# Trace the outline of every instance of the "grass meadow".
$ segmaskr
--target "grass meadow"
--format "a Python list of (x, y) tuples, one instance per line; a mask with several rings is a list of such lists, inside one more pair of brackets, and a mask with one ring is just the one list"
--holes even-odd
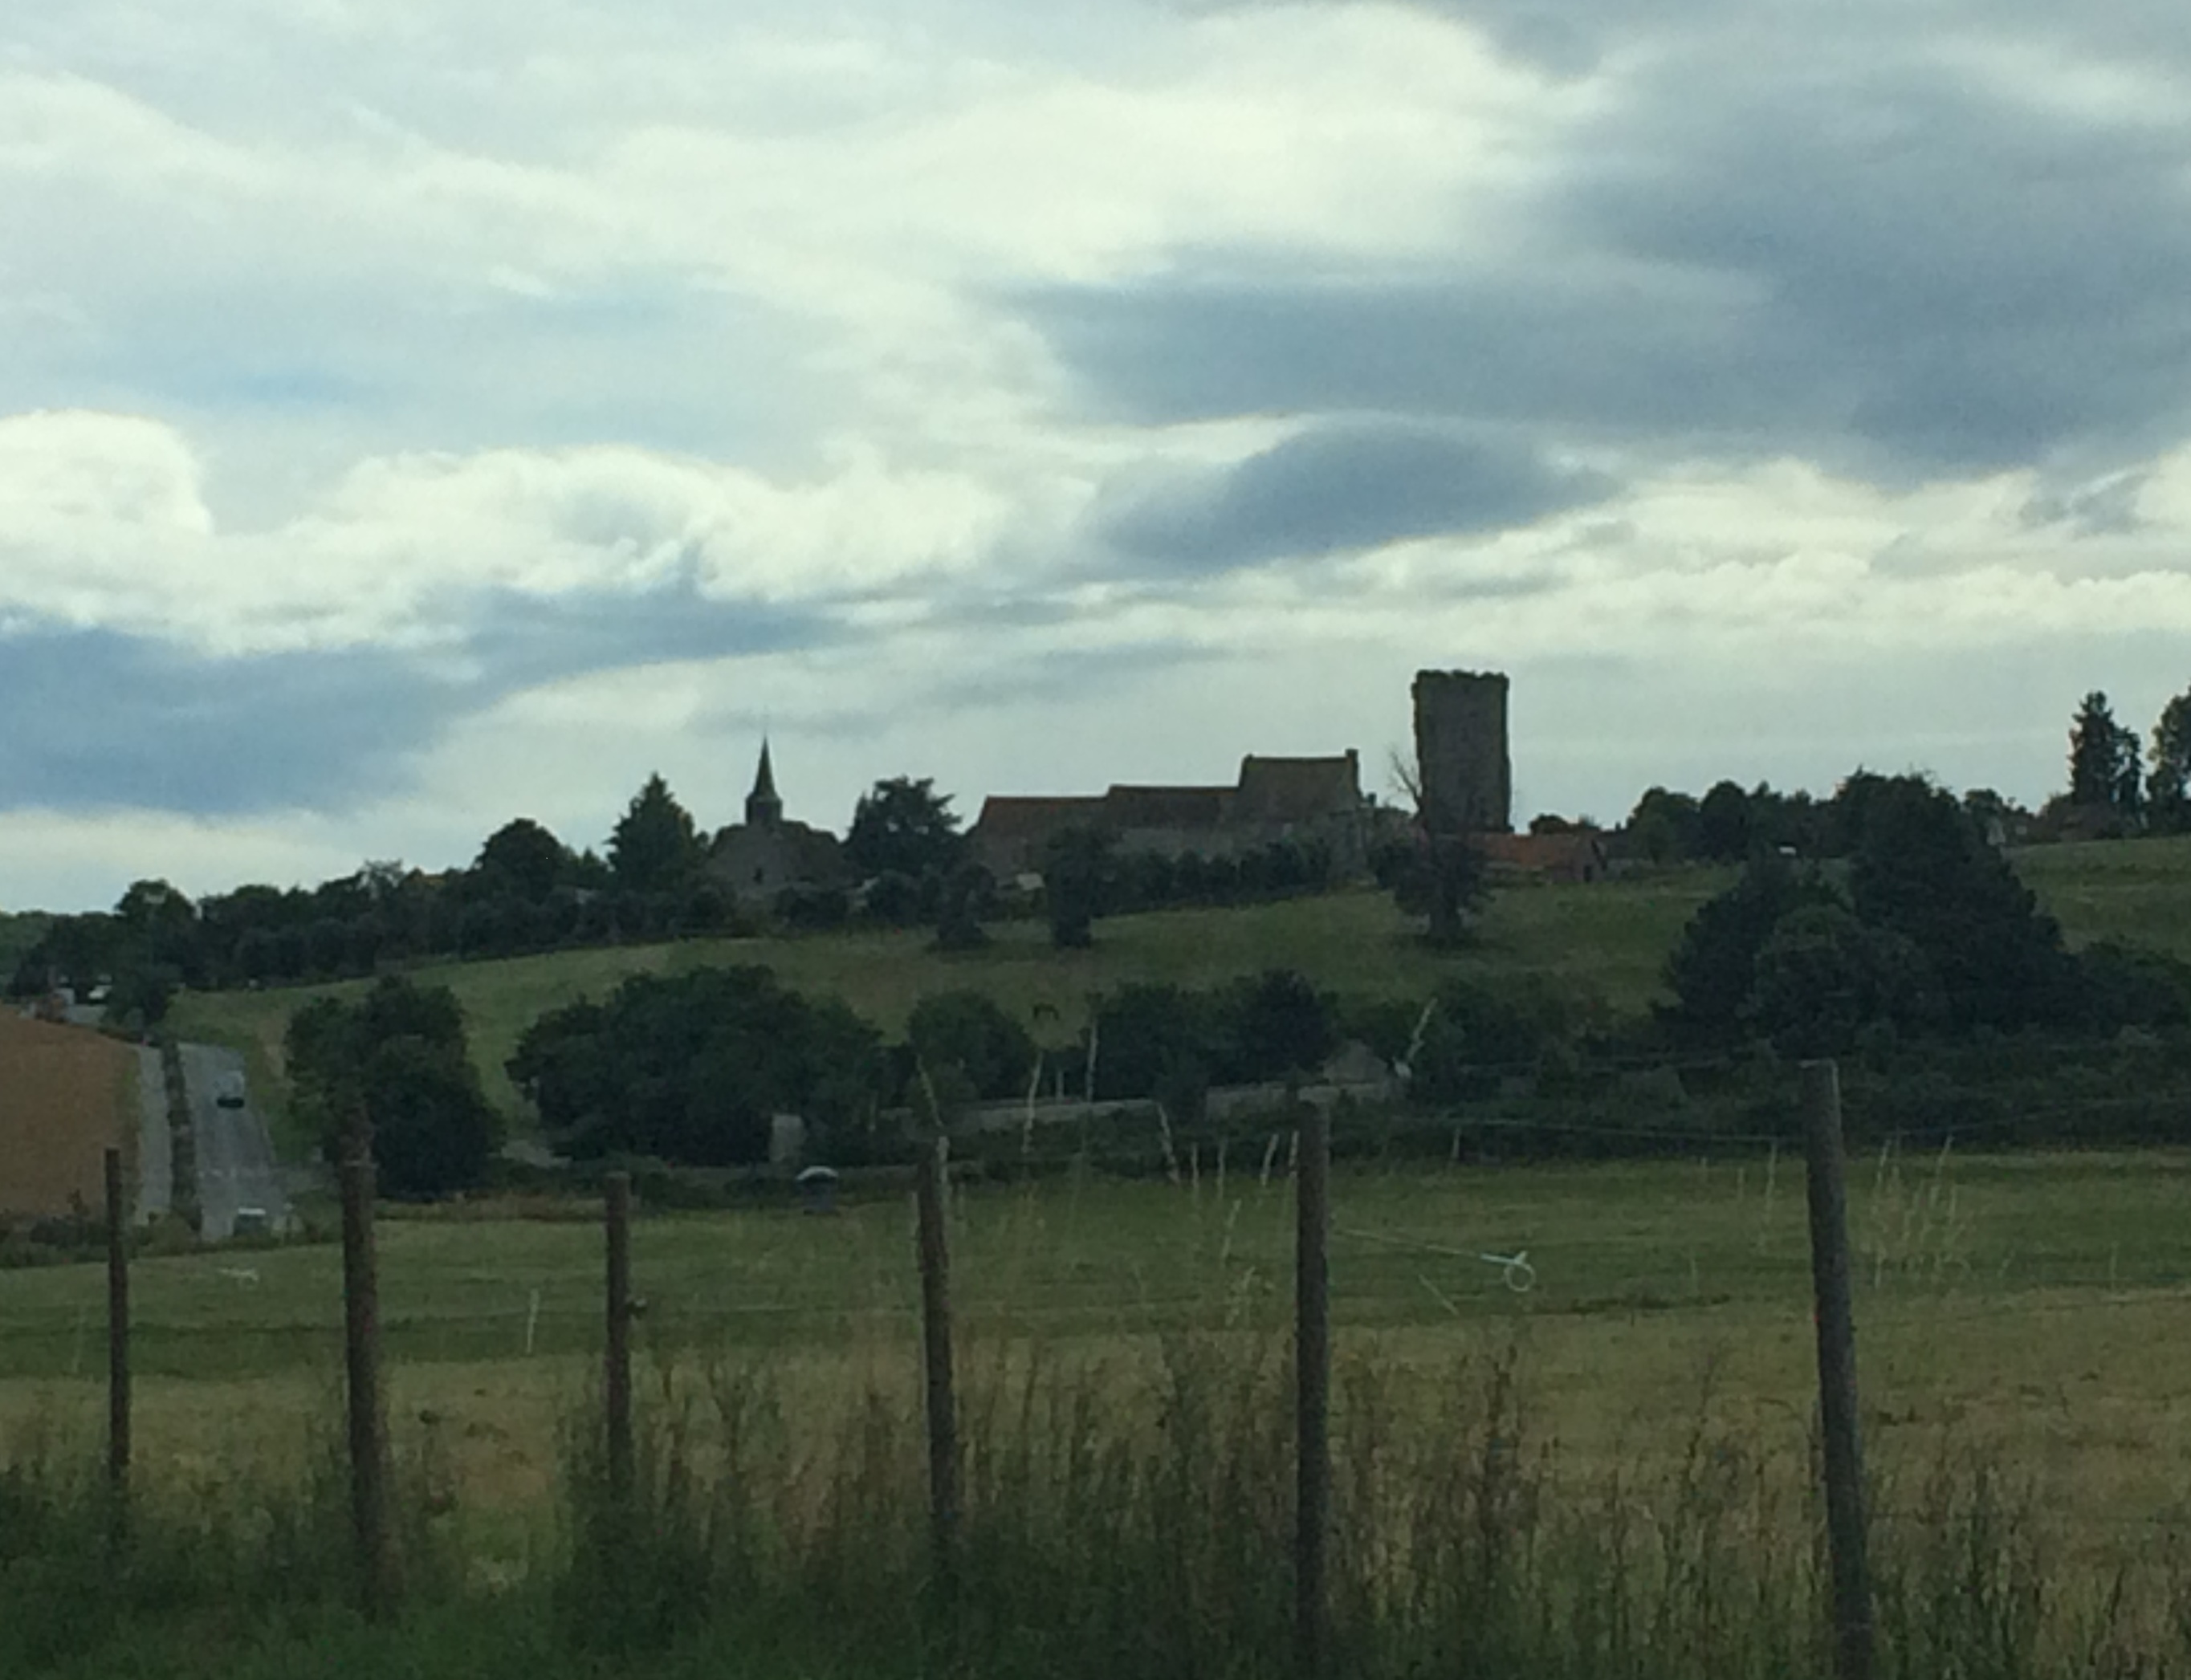
[[(639, 1516), (604, 1507), (594, 1425), (603, 1257), (596, 1208), (573, 1199), (508, 1200), (386, 1216), (381, 1226), (382, 1309), (409, 1592), (399, 1624), (369, 1627), (344, 1608), (338, 1250), (311, 1244), (145, 1257), (134, 1270), (140, 1510), (126, 1566), (109, 1563), (96, 1482), (104, 1279), (94, 1266), (0, 1272), (0, 1673), (164, 1677), (960, 1676), (1218, 1680), (1288, 1672), (1291, 1414), (1285, 1385), (1293, 1212), (1283, 1132), (1188, 1157), (1176, 1183), (1067, 1173), (960, 1188), (951, 1216), (968, 1475), (959, 1568), (947, 1614), (924, 1542), (916, 1277), (909, 1194), (865, 1184), (826, 1219), (785, 1206), (643, 1215), (634, 1233), (643, 1426)], [(1337, 1672), (1354, 1676), (1754, 1680), (1824, 1672), (1807, 1236), (1800, 1163), (1758, 1150), (1708, 1157), (1573, 1165), (1347, 1161), (1334, 1178)], [(1885, 1677), (2158, 1679), (2191, 1670), (2191, 1152), (1909, 1153), (1892, 1146), (1851, 1162), (1860, 1363)], [(1683, 922), (1729, 877), (1701, 870), (1597, 886), (1502, 893), (1470, 951), (1436, 956), (1373, 894), (1106, 920), (1092, 952), (1055, 953), (1036, 924), (1004, 924), (985, 952), (940, 956), (919, 931), (635, 946), (423, 970), (463, 1001), (489, 1091), (516, 1113), (501, 1064), (532, 1018), (637, 971), (763, 962), (796, 988), (836, 993), (891, 1030), (925, 992), (969, 985), (1077, 1026), (1092, 994), (1130, 979), (1202, 984), (1283, 964), (1346, 992), (1420, 996), (1445, 974), (1546, 977), (1619, 1013), (1646, 1007)], [(2120, 937), (2191, 957), (2191, 839), (2046, 849), (2017, 862), (2075, 944)], [(246, 1048), (262, 1098), (277, 1098), (280, 1036), (304, 990), (181, 998), (177, 1030)]]
[[(1056, 951), (1039, 922), (997, 922), (987, 950), (958, 955), (931, 951), (928, 930), (871, 931), (589, 949), (489, 962), (424, 966), (416, 978), (452, 988), (466, 1010), (475, 1059), (496, 1106), (521, 1122), (521, 1104), (504, 1070), (521, 1034), (541, 1013), (583, 996), (600, 996), (631, 973), (677, 973), (714, 963), (766, 965), (795, 990), (840, 996), (887, 1031), (897, 1031), (920, 996), (958, 986), (982, 990), (1022, 1016), (1045, 1006), (1068, 1034), (1084, 1022), (1090, 997), (1131, 979), (1205, 985), (1272, 967), (1296, 968), (1328, 989), (1367, 996), (1423, 997), (1445, 976), (1548, 980), (1577, 999), (1621, 1014), (1642, 1012), (1660, 996), (1663, 966), (1690, 916), (1733, 879), (1728, 870), (1693, 867), (1593, 885), (1516, 887), (1494, 897), (1472, 947), (1450, 954), (1430, 951), (1384, 894), (1360, 890), (1243, 908), (1179, 910), (1105, 919), (1090, 951)], [(2191, 837), (2035, 848), (2017, 854), (2017, 866), (2075, 945), (2115, 938), (2191, 958)], [(172, 1021), (178, 1034), (242, 1049), (279, 1120), (279, 1048), (290, 1013), (311, 996), (358, 989), (351, 984), (187, 996), (177, 1001)]]
[[(1801, 1172), (1792, 1161), (1727, 1161), (1339, 1172), (1333, 1205), (1342, 1479), (1435, 1449), (1480, 1496), (1486, 1442), (1527, 1456), (1529, 1511), (1508, 1516), (1551, 1549), (1582, 1543), (1613, 1501), (1653, 1535), (1626, 1563), (1637, 1589), (1687, 1543), (1743, 1544), (1715, 1567), (1778, 1560), (1742, 1592), (1787, 1595), (1713, 1667), (1585, 1666), (1575, 1672), (1799, 1672), (1815, 1514), (1807, 1502), (1813, 1386)], [(2191, 1502), (2191, 1155), (1901, 1155), (1891, 1151), (1852, 1164), (1860, 1365), (1882, 1548), (1946, 1545), (1974, 1513), (1999, 1528), (1982, 1563), (1994, 1586), (2044, 1559), (2064, 1653), (2093, 1615), (2145, 1649), (2173, 1638), (2174, 1549)], [(1012, 1456), (1080, 1440), (1117, 1478), (1118, 1520), (1155, 1523), (1167, 1428), (1214, 1431), (1192, 1467), (1196, 1500), (1246, 1500), (1231, 1517), (1277, 1551), (1167, 1564), (1243, 1599), (1206, 1609), (1246, 1642), (1240, 1667), (1149, 1663), (1140, 1672), (1276, 1672), (1283, 1616), (1258, 1598), (1282, 1564), (1289, 1414), (1282, 1384), (1293, 1210), (1281, 1152), (1267, 1179), (1258, 1160), (1208, 1164), (1178, 1184), (1070, 1179), (962, 1189), (953, 1199), (953, 1268), (976, 1479), (1016, 1462), (1031, 1485), (974, 1498), (995, 1522), (1092, 1468)], [(633, 1240), (659, 1542), (684, 1547), (661, 1570), (747, 1571), (749, 1606), (815, 1603), (828, 1569), (870, 1570), (919, 1603), (917, 1296), (910, 1206), (887, 1195), (820, 1219), (784, 1209), (642, 1217)], [(578, 1429), (599, 1351), (600, 1232), (571, 1204), (384, 1221), (380, 1246), (392, 1420), (406, 1461), (433, 1484), (418, 1545), (449, 1555), (441, 1594), (474, 1604), (460, 1638), (427, 1592), (401, 1636), (313, 1620), (311, 1637), (360, 1672), (495, 1672), (495, 1666), (421, 1669), (414, 1638), (454, 1664), (486, 1620), (506, 1619), (496, 1662), (542, 1638), (569, 1583)], [(201, 1542), (234, 1501), (233, 1530), (263, 1548), (273, 1510), (322, 1507), (317, 1551), (290, 1535), (282, 1579), (339, 1575), (339, 1501), (326, 1456), (339, 1403), (339, 1259), (331, 1245), (147, 1258), (135, 1269), (139, 1460), (150, 1490)], [(0, 1274), (0, 1422), (19, 1464), (88, 1463), (101, 1411), (101, 1273), (84, 1266)], [(1066, 1672), (1040, 1626), (1018, 1643), (991, 1627), (970, 1666), (889, 1630), (883, 1592), (806, 1626), (777, 1626), (783, 1672)], [(276, 1618), (256, 1613), (208, 1636), (231, 1672), (311, 1671)], [(721, 1627), (692, 1626), (572, 1672), (698, 1672)], [(1010, 1554), (1077, 1534), (1078, 1502)], [(1525, 1663), (1441, 1671), (1562, 1672), (1541, 1643)], [(1539, 1555), (1539, 1594), (1585, 1590)], [(1931, 1672), (2088, 1672), (2036, 1663)], [(143, 1673), (199, 1672), (168, 1648)], [(1525, 1278), (1479, 1256), (1525, 1252)], [(798, 1592), (760, 1588), (797, 1562)], [(770, 1544), (739, 1526), (765, 1507)]]

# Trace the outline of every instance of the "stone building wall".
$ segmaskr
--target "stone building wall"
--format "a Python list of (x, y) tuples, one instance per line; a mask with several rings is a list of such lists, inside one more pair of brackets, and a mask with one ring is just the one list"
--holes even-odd
[(1501, 833), (1511, 831), (1511, 775), (1507, 716), (1509, 679), (1504, 673), (1426, 671), (1417, 673), (1413, 689), (1416, 755), (1426, 814), (1443, 828), (1466, 832)]

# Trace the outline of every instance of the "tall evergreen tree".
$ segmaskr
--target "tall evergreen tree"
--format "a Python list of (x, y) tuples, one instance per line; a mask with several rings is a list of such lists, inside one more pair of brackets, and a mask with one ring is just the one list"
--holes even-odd
[(2148, 780), (2148, 794), (2156, 818), (2163, 826), (2177, 830), (2191, 825), (2191, 689), (2170, 700), (2154, 726), (2150, 739), (2150, 774)]
[(918, 881), (948, 875), (965, 854), (958, 815), (951, 810), (951, 796), (936, 793), (931, 778), (899, 777), (881, 780), (859, 799), (844, 845), (844, 855), (863, 879), (896, 873)]
[(608, 845), (608, 863), (619, 886), (638, 893), (667, 891), (682, 884), (698, 866), (703, 854), (692, 817), (676, 799), (657, 772), (648, 778), (613, 831)]
[(2137, 732), (2116, 723), (2105, 693), (2096, 690), (2085, 696), (2073, 721), (2070, 736), (2070, 800), (2075, 805), (2106, 809), (2122, 815), (2135, 814), (2142, 804), (2140, 744)]

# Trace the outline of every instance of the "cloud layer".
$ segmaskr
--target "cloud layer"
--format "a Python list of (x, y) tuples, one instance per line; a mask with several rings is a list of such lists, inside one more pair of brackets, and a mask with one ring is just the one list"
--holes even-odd
[(1420, 665), (1511, 668), (1524, 798), (1615, 816), (1648, 781), (1721, 775), (1820, 780), (1864, 758), (2040, 797), (2059, 780), (2063, 722), (2085, 688), (2107, 686), (2136, 723), (2191, 681), (2191, 21), (2141, 4), (1745, 9), (1713, 1), (1170, 5), (657, 6), (637, 16), (566, 0), (503, 16), (446, 0), (217, 0), (164, 21), (112, 0), (12, 22), (0, 49), (0, 904), (101, 902), (137, 872), (191, 873), (193, 888), (398, 854), (443, 863), (520, 809), (595, 841), (648, 769), (670, 769), (722, 821), (766, 725), (800, 814), (839, 824), (864, 782), (907, 770), (979, 795), (1221, 773), (1244, 751), (1386, 750), (1405, 741), (1407, 680)]

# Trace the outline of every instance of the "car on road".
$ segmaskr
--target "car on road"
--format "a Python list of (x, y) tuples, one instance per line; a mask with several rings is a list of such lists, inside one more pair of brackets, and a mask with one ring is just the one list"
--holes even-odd
[(230, 1233), (234, 1237), (262, 1236), (270, 1234), (271, 1223), (268, 1212), (264, 1207), (247, 1206), (236, 1208)]
[(238, 1110), (246, 1105), (246, 1088), (242, 1074), (229, 1071), (220, 1076), (216, 1086), (214, 1100), (218, 1107)]

